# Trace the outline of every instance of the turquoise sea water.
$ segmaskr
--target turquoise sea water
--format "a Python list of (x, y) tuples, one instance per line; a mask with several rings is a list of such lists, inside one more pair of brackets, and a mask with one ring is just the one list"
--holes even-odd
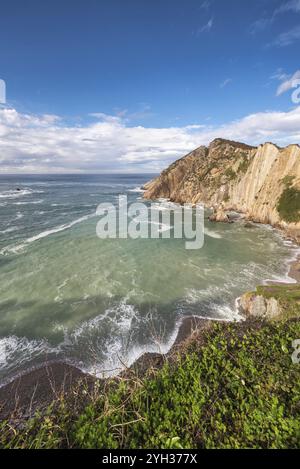
[[(139, 187), (152, 177), (147, 175), (0, 176), (0, 383), (29, 368), (50, 360), (63, 359), (99, 376), (103, 372), (113, 373), (125, 363), (129, 365), (145, 351), (166, 351), (174, 340), (181, 317), (192, 315), (224, 320), (236, 319), (235, 300), (240, 294), (267, 279), (286, 279), (287, 262), (296, 253), (292, 245), (283, 241), (275, 231), (267, 227), (246, 228), (240, 223), (229, 225), (206, 222), (204, 247), (196, 251), (186, 251), (184, 240), (141, 239), (137, 240), (100, 240), (96, 235), (97, 218), (94, 211), (100, 202), (117, 203), (117, 195), (127, 195), (129, 202), (142, 198)], [(165, 201), (159, 201), (166, 211), (173, 207)]]

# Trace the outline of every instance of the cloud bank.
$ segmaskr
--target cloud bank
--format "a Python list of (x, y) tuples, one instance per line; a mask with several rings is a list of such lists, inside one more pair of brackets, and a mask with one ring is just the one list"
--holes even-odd
[(130, 126), (124, 117), (110, 116), (100, 113), (94, 114), (95, 122), (84, 126), (69, 126), (59, 116), (49, 115), (33, 115), (20, 113), (14, 109), (0, 109), (0, 173), (26, 172), (31, 173), (110, 172), (158, 172), (171, 162), (199, 146), (205, 144), (218, 137), (232, 139), (251, 144), (257, 144), (268, 141), (283, 145), (300, 142), (300, 106), (288, 112), (265, 112), (249, 115), (241, 119), (219, 126), (210, 126), (197, 124), (181, 127), (159, 128), (149, 128), (141, 126)]

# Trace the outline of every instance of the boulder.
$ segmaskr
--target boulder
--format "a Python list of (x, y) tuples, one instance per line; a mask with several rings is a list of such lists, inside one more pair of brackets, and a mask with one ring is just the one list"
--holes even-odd
[(222, 209), (219, 209), (215, 211), (209, 218), (210, 221), (215, 222), (230, 223), (232, 222), (229, 217), (227, 213)]
[(264, 296), (253, 293), (245, 293), (239, 300), (239, 306), (240, 312), (244, 314), (246, 317), (250, 317), (266, 319), (271, 320), (280, 316), (282, 312), (281, 308), (277, 299), (275, 298), (265, 298)]

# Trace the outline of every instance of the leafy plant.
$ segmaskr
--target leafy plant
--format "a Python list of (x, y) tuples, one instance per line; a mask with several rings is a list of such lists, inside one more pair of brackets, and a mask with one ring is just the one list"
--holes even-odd
[[(25, 425), (11, 420), (0, 424), (0, 445), (4, 448), (170, 448), (300, 448), (300, 365), (293, 365), (291, 358), (293, 341), (300, 337), (300, 321), (294, 320), (269, 323), (249, 321), (236, 324), (213, 323), (208, 331), (196, 333), (181, 349), (178, 355), (164, 364), (162, 368), (145, 376), (133, 375), (125, 379), (113, 379), (98, 387), (83, 408), (76, 406), (72, 401), (64, 400), (52, 405), (44, 415), (39, 414)], [(77, 402), (81, 402), (80, 387), (76, 392)]]

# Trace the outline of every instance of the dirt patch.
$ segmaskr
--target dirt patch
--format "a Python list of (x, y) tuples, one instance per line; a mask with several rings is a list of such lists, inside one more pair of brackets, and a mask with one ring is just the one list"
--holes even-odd
[(69, 365), (62, 362), (55, 362), (30, 371), (16, 378), (11, 382), (0, 389), (0, 419), (2, 420), (13, 417), (18, 418), (28, 418), (32, 416), (37, 409), (45, 408), (60, 396), (69, 392), (72, 387), (80, 382), (83, 382), (90, 386), (96, 381), (92, 376), (85, 374), (75, 367)]

